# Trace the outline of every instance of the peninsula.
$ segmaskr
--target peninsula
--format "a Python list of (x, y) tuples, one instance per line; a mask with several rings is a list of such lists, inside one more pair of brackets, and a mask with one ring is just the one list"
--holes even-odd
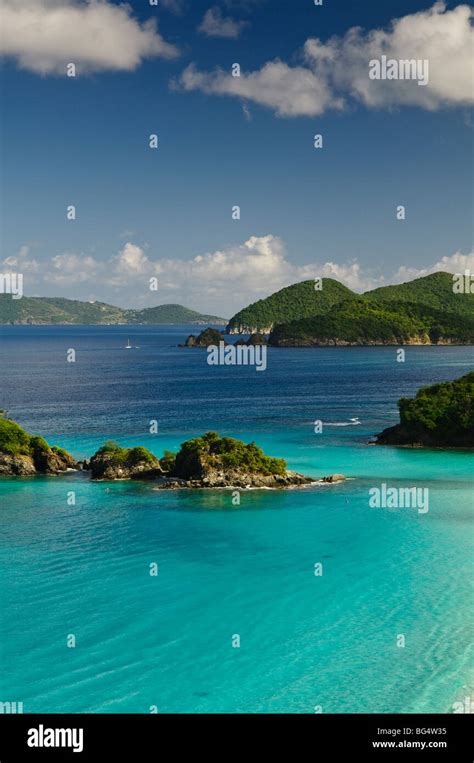
[(245, 308), (231, 318), (227, 327), (227, 333), (269, 333), (268, 345), (276, 347), (304, 347), (349, 346), (474, 344), (474, 294), (470, 289), (458, 290), (453, 274), (438, 272), (402, 284), (381, 287), (363, 294), (357, 294), (333, 279), (326, 278), (304, 281), (281, 290)]
[(474, 448), (474, 372), (471, 372), (454, 381), (440, 383), (421, 388), (414, 398), (403, 398), (399, 400), (400, 423), (386, 429), (377, 436), (376, 445), (391, 445)]

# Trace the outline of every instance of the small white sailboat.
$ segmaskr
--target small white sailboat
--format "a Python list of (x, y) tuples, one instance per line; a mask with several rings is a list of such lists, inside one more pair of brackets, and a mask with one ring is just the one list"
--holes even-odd
[(125, 348), (126, 349), (132, 349), (132, 346), (130, 342), (130, 339), (127, 340), (127, 344)]

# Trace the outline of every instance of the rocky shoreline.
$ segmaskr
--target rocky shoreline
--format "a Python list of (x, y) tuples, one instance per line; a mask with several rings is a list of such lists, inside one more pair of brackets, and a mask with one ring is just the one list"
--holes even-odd
[(58, 475), (72, 470), (88, 472), (92, 481), (153, 481), (156, 489), (216, 489), (220, 488), (245, 489), (286, 489), (324, 483), (330, 484), (345, 480), (344, 475), (334, 474), (316, 479), (287, 469), (284, 459), (266, 456), (255, 443), (244, 443), (231, 437), (219, 437), (214, 431), (185, 442), (177, 453), (165, 452), (161, 459), (157, 457), (144, 447), (124, 448), (109, 440), (88, 460), (76, 461), (73, 456), (63, 449), (49, 446), (43, 438), (29, 435), (14, 422), (1, 418), (0, 423), (0, 476), (12, 476), (31, 477), (38, 475)]

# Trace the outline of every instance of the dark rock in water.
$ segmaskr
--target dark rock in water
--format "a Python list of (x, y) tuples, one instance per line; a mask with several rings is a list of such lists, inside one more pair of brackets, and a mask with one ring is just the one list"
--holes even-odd
[(259, 333), (256, 333), (251, 335), (247, 343), (248, 346), (257, 345), (267, 345), (268, 343), (267, 338), (263, 335)]
[(266, 338), (264, 335), (257, 333), (251, 335), (247, 341), (243, 339), (238, 339), (235, 343), (236, 346), (241, 345), (246, 346), (267, 345), (268, 343)]
[(414, 432), (410, 432), (399, 424), (387, 428), (377, 435), (375, 441), (377, 445), (401, 445), (422, 446), (424, 438), (420, 433), (419, 435)]
[(40, 451), (35, 458), (35, 465), (37, 470), (41, 473), (57, 474), (65, 471), (68, 469), (77, 469), (79, 466), (75, 460), (67, 451), (53, 447), (53, 448), (47, 451)]
[(329, 483), (333, 483), (347, 480), (345, 476), (341, 474), (336, 473), (322, 478), (321, 481), (324, 482)]
[(264, 488), (280, 489), (314, 484), (316, 480), (295, 472), (288, 472), (284, 475), (264, 475), (235, 469), (231, 471), (210, 470), (206, 474), (199, 478), (184, 479), (170, 476), (165, 477), (156, 484), (156, 489), (174, 489), (191, 488), (196, 489), (211, 488), (248, 489)]
[(226, 343), (223, 333), (213, 328), (207, 328), (196, 337), (195, 335), (189, 335), (184, 345), (179, 345), (186, 347), (201, 347), (206, 348), (211, 345), (219, 346), (220, 341)]

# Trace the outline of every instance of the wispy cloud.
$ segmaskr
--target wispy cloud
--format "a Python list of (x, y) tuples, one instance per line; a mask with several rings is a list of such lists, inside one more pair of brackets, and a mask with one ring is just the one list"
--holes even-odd
[(213, 37), (235, 39), (239, 37), (242, 31), (249, 23), (242, 20), (236, 20), (230, 17), (225, 17), (218, 6), (214, 6), (207, 10), (197, 30), (209, 37)]

